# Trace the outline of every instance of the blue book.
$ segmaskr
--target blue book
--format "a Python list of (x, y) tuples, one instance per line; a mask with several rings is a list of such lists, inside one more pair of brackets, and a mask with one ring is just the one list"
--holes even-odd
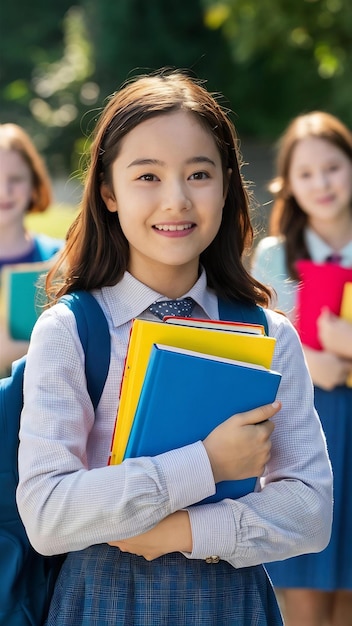
[[(203, 439), (218, 425), (234, 414), (272, 403), (275, 399), (282, 375), (264, 367), (163, 345), (153, 344), (138, 404), (130, 432), (124, 458), (134, 458), (144, 456), (153, 456)], [(224, 481), (217, 484), (216, 494), (202, 501), (207, 502), (217, 501), (227, 498), (236, 499), (254, 490), (257, 477), (233, 481)]]

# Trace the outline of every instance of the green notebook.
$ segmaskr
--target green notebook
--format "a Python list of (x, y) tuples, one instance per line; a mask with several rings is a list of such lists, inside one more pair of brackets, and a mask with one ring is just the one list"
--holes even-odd
[(30, 263), (5, 266), (2, 270), (1, 275), (1, 288), (3, 303), (2, 307), (5, 320), (10, 335), (13, 339), (20, 340), (29, 340), (34, 325), (43, 308), (45, 302), (44, 279), (45, 275), (51, 267), (51, 261)]

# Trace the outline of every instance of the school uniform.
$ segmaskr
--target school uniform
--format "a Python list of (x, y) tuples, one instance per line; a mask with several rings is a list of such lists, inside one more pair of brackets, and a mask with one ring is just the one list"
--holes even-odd
[[(261, 563), (272, 558), (286, 558), (302, 550), (320, 550), (326, 545), (330, 532), (332, 503), (332, 478), (323, 434), (313, 403), (313, 390), (296, 332), (286, 318), (271, 311), (267, 312), (270, 335), (278, 338), (272, 368), (283, 373), (278, 397), (283, 403), (272, 438), (273, 453), (264, 475), (258, 482), (256, 491), (236, 501), (226, 500), (216, 504), (196, 505), (201, 500), (215, 493), (215, 486), (210, 464), (202, 441), (150, 458), (129, 459), (119, 466), (107, 466), (131, 321), (136, 316), (155, 320), (147, 310), (153, 301), (164, 298), (127, 273), (119, 284), (93, 292), (106, 313), (111, 335), (111, 365), (101, 400), (95, 416), (85, 384), (84, 357), (72, 313), (64, 304), (57, 304), (43, 314), (35, 326), (28, 354), (25, 376), (25, 401), (20, 434), (18, 506), (31, 541), (36, 549), (46, 554), (69, 552), (56, 585), (47, 626), (109, 625), (154, 626), (159, 624), (217, 626), (279, 626), (282, 622), (270, 582)], [(150, 562), (108, 546), (106, 542), (141, 534), (175, 511), (186, 508), (189, 512), (193, 542), (193, 553), (173, 553)], [(205, 271), (187, 294), (195, 300), (194, 317), (219, 319), (217, 296), (206, 285)]]
[[(352, 589), (352, 491), (350, 487), (352, 480), (352, 389), (345, 386), (340, 386), (330, 391), (326, 391), (316, 386), (314, 391), (315, 403), (325, 433), (334, 476), (334, 510), (331, 540), (326, 549), (317, 554), (305, 554), (284, 561), (267, 564), (267, 569), (275, 586), (286, 588), (310, 588), (325, 591)], [(253, 274), (260, 281), (275, 286), (278, 297), (278, 306), (294, 317), (294, 310), (297, 288), (297, 282), (289, 280), (285, 266), (283, 240), (275, 237), (270, 237), (260, 242), (254, 259)], [(324, 263), (334, 251), (313, 231), (308, 228), (305, 233), (306, 243), (312, 260), (317, 263)], [(352, 267), (352, 240), (340, 251), (342, 267)]]

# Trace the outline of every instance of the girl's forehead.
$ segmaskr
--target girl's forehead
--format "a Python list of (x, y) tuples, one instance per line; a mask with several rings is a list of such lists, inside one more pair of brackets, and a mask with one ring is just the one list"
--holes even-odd
[(2, 167), (6, 167), (6, 170), (15, 169), (27, 170), (30, 171), (30, 167), (23, 155), (17, 150), (12, 148), (5, 148), (0, 146), (0, 158), (2, 165)]
[(341, 148), (331, 141), (321, 137), (309, 136), (301, 139), (294, 145), (291, 155), (291, 166), (303, 161), (313, 164), (315, 162), (327, 160), (334, 158), (348, 158), (344, 151)]
[(154, 116), (141, 122), (127, 133), (122, 139), (120, 145), (120, 153), (127, 150), (149, 151), (161, 151), (166, 148), (173, 146), (184, 146), (185, 149), (195, 146), (201, 147), (218, 152), (218, 148), (214, 137), (210, 130), (202, 123), (196, 115), (191, 112), (181, 110)]

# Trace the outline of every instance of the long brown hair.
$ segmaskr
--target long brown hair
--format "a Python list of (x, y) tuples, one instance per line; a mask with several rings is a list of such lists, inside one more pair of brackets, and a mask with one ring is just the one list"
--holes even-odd
[(304, 231), (308, 221), (307, 214), (303, 211), (289, 191), (289, 175), (293, 151), (299, 141), (308, 137), (323, 139), (334, 145), (346, 154), (352, 162), (352, 135), (348, 128), (336, 117), (328, 113), (320, 111), (314, 111), (295, 118), (289, 125), (279, 140), (277, 147), (276, 169), (277, 175), (270, 184), (269, 188), (275, 198), (269, 223), (269, 233), (276, 236), (280, 235), (284, 237), (287, 269), (290, 277), (294, 279), (298, 278), (294, 263), (299, 259), (309, 259), (310, 257), (304, 238)]
[(13, 151), (18, 152), (29, 167), (32, 175), (33, 191), (31, 200), (27, 209), (27, 213), (43, 212), (48, 208), (52, 200), (52, 192), (50, 178), (47, 169), (43, 160), (30, 137), (23, 128), (16, 124), (10, 123), (0, 124), (0, 150)]
[[(80, 213), (68, 232), (66, 249), (48, 278), (47, 285), (48, 291), (55, 292), (54, 300), (67, 292), (79, 289), (89, 290), (118, 283), (129, 265), (129, 244), (123, 233), (116, 215), (108, 211), (100, 193), (102, 180), (111, 185), (111, 172), (113, 164), (118, 155), (122, 138), (140, 123), (148, 119), (180, 110), (190, 112), (213, 135), (221, 157), (225, 184), (228, 168), (232, 170), (220, 228), (214, 240), (200, 256), (200, 261), (206, 270), (209, 285), (220, 296), (267, 304), (271, 292), (249, 275), (243, 265), (241, 260), (244, 249), (252, 243), (253, 233), (250, 221), (248, 196), (240, 172), (240, 158), (236, 133), (225, 110), (200, 82), (179, 71), (161, 71), (152, 74), (140, 76), (127, 83), (110, 98), (95, 127), (90, 153), (90, 163), (86, 173), (85, 184)], [(60, 269), (66, 282), (57, 282)]]

